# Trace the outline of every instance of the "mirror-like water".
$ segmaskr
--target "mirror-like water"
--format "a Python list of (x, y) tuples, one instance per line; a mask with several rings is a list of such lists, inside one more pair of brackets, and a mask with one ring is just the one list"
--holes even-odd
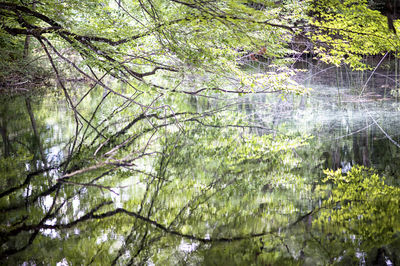
[[(253, 95), (221, 101), (198, 99), (185, 100), (173, 95), (162, 100), (160, 106), (169, 106), (176, 111), (173, 116), (167, 107), (145, 111), (123, 99), (94, 90), (72, 111), (59, 95), (2, 97), (0, 107), (1, 156), (0, 160), (1, 258), (7, 265), (34, 265), (43, 263), (53, 265), (97, 264), (198, 265), (242, 265), (247, 264), (274, 265), (313, 265), (342, 264), (395, 265), (400, 262), (399, 211), (398, 164), (400, 135), (399, 102), (377, 94), (371, 88), (360, 95), (352, 89), (315, 85), (309, 95)], [(153, 99), (144, 95), (134, 96), (142, 103)], [(361, 168), (356, 165), (372, 166), (376, 171)], [(341, 171), (324, 173), (325, 168)]]

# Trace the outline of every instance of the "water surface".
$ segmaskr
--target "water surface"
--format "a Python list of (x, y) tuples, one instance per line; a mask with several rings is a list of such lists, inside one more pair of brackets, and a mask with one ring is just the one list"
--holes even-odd
[[(63, 264), (234, 265), (255, 264), (265, 265), (388, 264), (397, 265), (400, 254), (398, 196), (399, 156), (399, 104), (395, 99), (383, 96), (370, 88), (361, 95), (359, 89), (313, 85), (310, 95), (253, 95), (222, 100), (188, 99), (175, 96), (163, 99), (162, 105), (170, 104), (176, 112), (200, 112), (197, 116), (178, 115), (178, 121), (164, 108), (149, 110), (144, 118), (139, 107), (119, 97), (93, 90), (76, 108), (75, 114), (67, 105), (62, 95), (22, 96), (2, 96), (0, 108), (1, 150), (0, 164), (1, 247), (1, 258), (5, 264)], [(340, 170), (335, 174), (345, 181), (326, 180), (324, 169)], [(378, 175), (369, 170), (359, 170), (358, 165), (373, 167)], [(143, 103), (152, 98), (142, 94), (137, 98)], [(218, 114), (210, 112), (220, 107)]]

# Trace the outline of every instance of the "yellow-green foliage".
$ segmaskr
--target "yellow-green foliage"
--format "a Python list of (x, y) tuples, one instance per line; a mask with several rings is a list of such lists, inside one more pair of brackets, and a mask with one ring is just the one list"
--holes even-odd
[(385, 184), (385, 179), (377, 174), (372, 169), (360, 166), (356, 166), (346, 175), (341, 173), (341, 169), (336, 171), (328, 170), (325, 171), (326, 176), (325, 182), (333, 182), (333, 188), (329, 198), (316, 221), (316, 223), (327, 228), (333, 229), (331, 233), (338, 232), (344, 232), (351, 233), (362, 240), (365, 240), (364, 244), (373, 245), (378, 243), (383, 244), (390, 242), (393, 236), (400, 228), (400, 215), (399, 210), (400, 188), (391, 186)]
[[(311, 25), (315, 26), (315, 31), (308, 32), (309, 36), (316, 44), (315, 51), (324, 61), (338, 65), (342, 63), (350, 64), (354, 69), (365, 69), (366, 65), (362, 61), (364, 55), (379, 55), (389, 51), (394, 52), (398, 51), (400, 44), (400, 40), (398, 36), (388, 28), (387, 18), (378, 11), (369, 8), (368, 1), (350, 0), (346, 1), (334, 0), (319, 0), (310, 2), (310, 12), (312, 15), (310, 19)], [(395, 20), (394, 27), (399, 29), (399, 23)]]

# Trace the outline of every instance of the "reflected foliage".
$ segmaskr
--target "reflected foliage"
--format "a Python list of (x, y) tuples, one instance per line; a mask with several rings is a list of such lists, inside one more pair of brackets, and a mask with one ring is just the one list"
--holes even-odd
[[(50, 140), (57, 132), (46, 135), (48, 123), (63, 124), (73, 118), (73, 113), (68, 116), (56, 115), (63, 105), (54, 105), (58, 98), (44, 98), (43, 102), (39, 102), (24, 110), (20, 108), (27, 104), (24, 99), (17, 99), (13, 106), (22, 112), (18, 121), (24, 129), (23, 133), (32, 138), (10, 139), (10, 155), (2, 157), (2, 164), (17, 172), (7, 172), (11, 177), (2, 179), (1, 211), (6, 214), (2, 217), (1, 238), (3, 243), (1, 257), (10, 265), (24, 262), (53, 264), (65, 260), (74, 263), (139, 263), (147, 261), (172, 263), (184, 260), (189, 254), (184, 247), (195, 250), (200, 263), (208, 257), (201, 252), (232, 242), (239, 242), (231, 248), (244, 247), (242, 241), (252, 242), (256, 251), (260, 249), (259, 237), (278, 231), (281, 225), (295, 222), (298, 218), (298, 207), (304, 204), (300, 201), (281, 207), (286, 197), (297, 198), (292, 177), (288, 170), (296, 163), (291, 150), (305, 144), (304, 138), (288, 136), (253, 135), (248, 130), (253, 126), (236, 122), (243, 119), (240, 114), (234, 115), (228, 110), (214, 114), (206, 111), (196, 117), (183, 118), (186, 112), (182, 112), (179, 127), (175, 123), (175, 117), (156, 112), (131, 117), (136, 107), (119, 109), (118, 102), (120, 98), (116, 97), (113, 103), (105, 101), (104, 106), (91, 124), (97, 123), (98, 129), (86, 135), (83, 126), (77, 139), (72, 136), (76, 128), (59, 128), (62, 137), (54, 143)], [(103, 96), (95, 93), (88, 108), (94, 108)], [(22, 143), (27, 157), (15, 153), (16, 147)], [(104, 154), (104, 161), (98, 161), (93, 158), (93, 153)], [(182, 104), (180, 109), (190, 111), (190, 105)], [(6, 128), (16, 132), (14, 122)], [(102, 117), (109, 117), (108, 112), (114, 115), (104, 123)], [(60, 145), (65, 145), (58, 153), (54, 154)], [(171, 257), (176, 252), (184, 257)], [(7, 159), (18, 155), (19, 160)], [(38, 120), (33, 128), (32, 118)], [(83, 108), (80, 113), (90, 112)], [(241, 260), (240, 256), (236, 256), (237, 263)], [(31, 150), (28, 145), (36, 145)], [(256, 257), (248, 257), (249, 262)], [(298, 187), (302, 182), (296, 181)]]
[[(352, 264), (364, 261), (373, 265), (377, 261), (387, 258), (393, 263), (398, 261), (398, 191), (395, 175), (389, 175), (385, 180), (372, 170), (354, 166), (348, 171), (341, 170), (322, 172), (325, 167), (337, 168), (358, 158), (357, 145), (361, 142), (369, 148), (366, 155), (375, 166), (379, 142), (353, 141), (353, 134), (333, 142), (324, 138), (325, 134), (344, 136), (349, 133), (335, 119), (316, 122), (301, 130), (293, 130), (291, 122), (275, 113), (275, 119), (260, 121), (262, 117), (272, 117), (259, 113), (253, 113), (253, 102), (260, 104), (256, 99), (247, 102), (247, 98), (200, 101), (173, 95), (162, 102), (171, 105), (176, 111), (174, 116), (162, 109), (143, 113), (137, 106), (99, 90), (93, 90), (77, 109), (84, 118), (96, 113), (86, 124), (75, 127), (74, 112), (65, 112), (67, 105), (53, 94), (35, 101), (22, 97), (15, 97), (3, 106), (16, 111), (2, 113), (2, 126), (3, 130), (1, 163), (4, 176), (1, 180), (0, 207), (2, 213), (0, 230), (2, 262), (13, 265), (25, 262), (55, 264), (62, 261), (74, 264), (103, 264), (118, 265), (151, 263), (168, 265), (185, 264), (221, 265), (266, 264), (301, 265)], [(290, 105), (296, 103), (294, 98), (281, 102), (281, 110), (290, 112)], [(370, 140), (374, 134), (373, 130), (359, 134), (359, 139)], [(354, 112), (352, 122), (356, 131), (359, 123)], [(150, 100), (152, 96), (141, 95), (142, 103)], [(303, 119), (314, 120), (303, 110)], [(264, 96), (264, 102), (274, 102), (271, 98)], [(314, 138), (303, 135), (314, 131)], [(323, 127), (332, 128), (326, 133), (322, 132)], [(266, 108), (265, 112), (275, 112)]]
[[(345, 257), (353, 256), (353, 262), (358, 261), (355, 257), (357, 252), (364, 252), (365, 259), (371, 264), (376, 265), (379, 260), (385, 261), (385, 255), (395, 266), (399, 261), (399, 237), (398, 233), (400, 218), (399, 209), (398, 211), (400, 189), (386, 184), (384, 178), (380, 176), (372, 169), (361, 166), (355, 166), (346, 174), (342, 174), (341, 169), (334, 171), (330, 170), (325, 172), (327, 176), (324, 181), (331, 183), (333, 187), (328, 198), (321, 209), (318, 218), (314, 221), (315, 225), (319, 227), (332, 239), (342, 238), (348, 245), (348, 249)], [(348, 235), (348, 238), (343, 239), (343, 235)]]
[[(340, 170), (336, 171), (326, 171), (327, 177), (324, 182), (333, 182), (334, 186), (331, 192), (328, 203), (332, 204), (335, 208), (329, 215), (331, 223), (343, 226), (350, 232), (360, 237), (362, 241), (369, 245), (384, 244), (392, 238), (399, 225), (398, 197), (400, 192), (399, 188), (385, 184), (383, 176), (382, 178), (372, 170), (364, 167), (356, 166), (344, 176)], [(323, 220), (329, 219), (327, 215), (322, 215), (320, 219)]]

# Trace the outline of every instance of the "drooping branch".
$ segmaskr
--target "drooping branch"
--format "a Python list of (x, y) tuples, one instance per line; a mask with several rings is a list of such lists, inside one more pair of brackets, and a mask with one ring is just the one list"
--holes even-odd
[[(89, 50), (95, 54), (104, 58), (109, 63), (113, 65), (119, 65), (129, 74), (139, 80), (146, 76), (154, 75), (157, 70), (163, 70), (177, 72), (175, 68), (171, 67), (157, 66), (151, 71), (143, 73), (140, 73), (131, 69), (122, 62), (119, 62), (115, 59), (107, 52), (92, 43), (93, 42), (101, 42), (113, 46), (120, 45), (149, 35), (166, 25), (157, 25), (156, 28), (149, 30), (143, 33), (132, 36), (128, 38), (115, 41), (104, 37), (85, 35), (79, 35), (68, 30), (52, 19), (45, 15), (30, 9), (24, 6), (8, 3), (0, 3), (0, 9), (10, 10), (15, 12), (14, 18), (19, 24), (23, 28), (11, 27), (1, 22), (3, 30), (12, 35), (25, 35), (29, 36), (31, 35), (44, 40), (44, 34), (52, 33), (59, 36), (72, 46), (76, 46), (76, 42), (81, 44), (83, 48)], [(18, 13), (20, 12), (35, 17), (49, 24), (51, 27), (40, 27), (29, 23)], [(77, 49), (87, 57), (91, 55), (83, 50)], [(177, 23), (185, 19), (179, 19), (169, 23), (173, 24)]]

